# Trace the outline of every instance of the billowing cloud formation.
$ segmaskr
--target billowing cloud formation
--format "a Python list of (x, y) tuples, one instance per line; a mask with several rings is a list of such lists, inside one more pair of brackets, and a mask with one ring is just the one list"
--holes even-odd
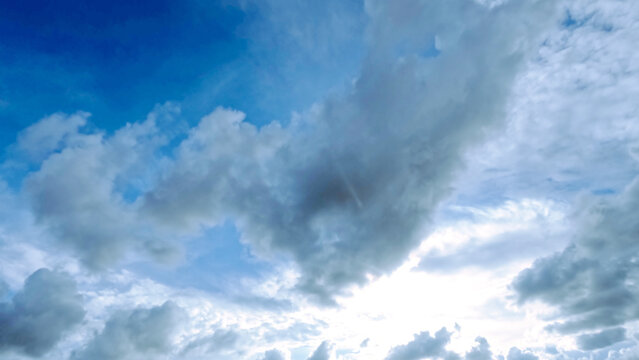
[(619, 327), (617, 328), (608, 329), (597, 333), (589, 334), (584, 334), (577, 337), (577, 343), (580, 349), (585, 350), (592, 350), (601, 348), (609, 346), (618, 342), (623, 341), (626, 337), (626, 329)]
[(392, 348), (385, 360), (416, 360), (426, 358), (434, 358), (459, 359), (459, 355), (446, 350), (446, 346), (450, 341), (450, 337), (452, 333), (447, 331), (445, 327), (436, 332), (434, 337), (427, 331), (415, 335), (412, 341), (404, 345), (400, 345)]
[[(639, 247), (635, 237), (639, 230), (639, 222), (636, 215), (639, 210), (639, 181), (635, 180), (623, 193), (615, 196), (585, 200), (581, 206), (576, 221), (579, 230), (572, 245), (562, 252), (536, 261), (532, 267), (521, 272), (513, 282), (512, 287), (517, 292), (520, 304), (536, 299), (559, 308), (561, 320), (549, 325), (549, 329), (565, 333), (573, 333), (581, 331), (620, 325), (639, 317), (638, 292), (633, 281), (639, 274), (636, 255)], [(605, 337), (611, 341), (623, 339), (618, 330), (609, 330), (613, 332), (603, 332), (599, 338)], [(595, 341), (597, 337), (582, 337), (586, 342)]]
[(77, 291), (75, 282), (69, 275), (40, 268), (26, 279), (23, 290), (17, 292), (10, 303), (0, 303), (0, 352), (13, 349), (23, 352), (31, 356), (40, 356), (50, 350), (68, 331), (81, 322), (85, 314), (82, 299)]
[(149, 308), (140, 308), (130, 311), (118, 311), (106, 323), (104, 329), (89, 342), (85, 348), (72, 354), (72, 359), (124, 359), (154, 357), (165, 355), (171, 351), (174, 340), (174, 336), (184, 317), (183, 310), (173, 303), (169, 301), (160, 306)]
[(509, 2), (500, 6), (490, 7), (467, 1), (407, 1), (398, 2), (367, 2), (367, 10), (371, 17), (369, 53), (352, 91), (344, 97), (330, 99), (284, 129), (275, 124), (258, 129), (244, 121), (244, 114), (220, 108), (204, 119), (177, 149), (174, 166), (156, 187), (144, 196), (144, 211), (160, 221), (184, 227), (218, 224), (228, 218), (233, 219), (242, 232), (243, 241), (251, 244), (257, 253), (267, 254), (273, 251), (289, 255), (297, 264), (302, 275), (297, 287), (326, 304), (350, 285), (365, 283), (367, 274), (378, 275), (396, 267), (419, 241), (436, 205), (448, 194), (450, 181), (460, 164), (463, 151), (482, 138), (487, 129), (502, 120), (504, 102), (539, 27), (551, 17), (551, 1)]
[(330, 358), (330, 354), (332, 347), (332, 345), (327, 341), (323, 341), (307, 360), (329, 360)]

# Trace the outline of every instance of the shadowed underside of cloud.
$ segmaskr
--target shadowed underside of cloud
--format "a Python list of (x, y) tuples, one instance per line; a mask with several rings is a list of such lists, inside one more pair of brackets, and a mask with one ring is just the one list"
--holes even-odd
[[(536, 261), (532, 267), (521, 272), (512, 283), (512, 287), (516, 292), (521, 303), (537, 300), (559, 308), (559, 321), (549, 324), (548, 329), (563, 333), (573, 333), (605, 327), (622, 325), (627, 322), (639, 318), (638, 291), (634, 283), (639, 274), (639, 267), (637, 234), (639, 234), (639, 221), (636, 215), (639, 210), (639, 181), (634, 180), (623, 193), (611, 198), (596, 198), (584, 200), (579, 208), (576, 225), (579, 231), (572, 245), (562, 252)], [(606, 346), (625, 339), (623, 329), (618, 328), (603, 331), (597, 334), (583, 335), (577, 339), (581, 347)]]
[(184, 317), (184, 311), (172, 302), (167, 302), (162, 305), (150, 308), (138, 308), (131, 311), (117, 311), (106, 323), (104, 329), (93, 338), (82, 350), (75, 351), (70, 358), (79, 360), (90, 359), (126, 359), (149, 358), (164, 356), (172, 351), (173, 337)]
[(23, 290), (17, 292), (10, 303), (0, 303), (0, 352), (14, 349), (25, 353), (31, 356), (40, 356), (50, 350), (66, 333), (83, 320), (85, 313), (81, 296), (77, 292), (75, 281), (68, 274), (51, 271), (47, 269), (39, 269), (26, 279)]

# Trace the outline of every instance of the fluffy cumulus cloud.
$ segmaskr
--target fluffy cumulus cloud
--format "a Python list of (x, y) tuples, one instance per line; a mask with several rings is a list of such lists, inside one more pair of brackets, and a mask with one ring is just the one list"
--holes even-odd
[(106, 323), (103, 330), (99, 333), (82, 349), (74, 352), (70, 358), (74, 359), (128, 359), (152, 357), (157, 358), (167, 358), (174, 349), (175, 334), (184, 318), (184, 311), (172, 302), (167, 302), (162, 305), (150, 308), (139, 308), (129, 311), (117, 311)]
[(82, 321), (85, 315), (82, 298), (78, 293), (75, 281), (67, 274), (49, 270), (44, 268), (36, 271), (25, 280), (24, 287), (14, 295), (10, 302), (0, 303), (0, 354), (9, 351), (18, 351), (34, 357), (40, 356), (48, 351), (76, 326)]

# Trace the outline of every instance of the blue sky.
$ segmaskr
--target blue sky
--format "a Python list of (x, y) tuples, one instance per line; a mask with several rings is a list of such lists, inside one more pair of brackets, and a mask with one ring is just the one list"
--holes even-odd
[(636, 103), (639, 93), (639, 8), (631, 0), (484, 0), (210, 1), (191, 0), (179, 2), (0, 2), (0, 358), (12, 359), (419, 360), (626, 360), (639, 358), (639, 327), (637, 245), (639, 197), (639, 116)]

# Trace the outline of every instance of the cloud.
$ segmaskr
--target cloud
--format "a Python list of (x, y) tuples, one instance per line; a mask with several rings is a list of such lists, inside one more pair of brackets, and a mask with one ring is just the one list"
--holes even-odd
[(577, 337), (577, 343), (578, 347), (582, 350), (592, 350), (601, 348), (606, 347), (626, 339), (626, 329), (619, 327), (601, 331), (596, 333), (586, 334), (581, 335)]
[(22, 289), (13, 296), (11, 302), (5, 303), (0, 303), (0, 351), (15, 349), (31, 356), (41, 356), (54, 347), (66, 334), (83, 320), (85, 313), (81, 296), (77, 292), (75, 281), (67, 274), (48, 270), (43, 268), (36, 271), (27, 278)]
[(465, 360), (492, 360), (492, 351), (490, 350), (490, 346), (485, 338), (481, 337), (476, 338), (477, 345), (472, 348), (471, 351), (467, 352), (465, 356)]
[(210, 335), (202, 337), (191, 342), (182, 350), (182, 353), (189, 354), (193, 352), (197, 352), (207, 354), (227, 355), (236, 353), (239, 342), (241, 338), (240, 334), (233, 329), (228, 329), (218, 328)]
[(332, 349), (332, 345), (327, 341), (323, 341), (307, 360), (329, 360), (331, 356), (330, 357), (330, 353)]
[(416, 360), (426, 358), (460, 359), (459, 355), (446, 350), (446, 346), (450, 341), (450, 337), (452, 333), (447, 331), (445, 327), (436, 332), (434, 337), (427, 331), (415, 335), (413, 340), (406, 344), (393, 347), (385, 359), (388, 360)]
[(52, 152), (61, 148), (67, 141), (71, 141), (70, 137), (78, 133), (79, 129), (86, 125), (88, 118), (90, 114), (85, 112), (79, 112), (69, 116), (61, 113), (53, 114), (26, 128), (18, 134), (17, 143), (17, 148), (20, 152), (24, 152), (31, 160), (37, 161), (41, 161)]
[(283, 254), (294, 261), (300, 272), (297, 288), (322, 304), (334, 304), (334, 295), (345, 294), (349, 286), (366, 283), (368, 274), (381, 275), (397, 267), (422, 238), (435, 208), (449, 194), (451, 181), (462, 164), (462, 155), (472, 145), (484, 139), (487, 130), (502, 122), (505, 102), (511, 86), (531, 47), (537, 45), (537, 32), (552, 16), (552, 1), (511, 2), (490, 8), (476, 3), (458, 0), (422, 2), (408, 0), (400, 3), (368, 2), (366, 8), (371, 18), (369, 50), (353, 88), (342, 97), (333, 97), (297, 118), (285, 129), (274, 123), (259, 129), (245, 121), (243, 113), (221, 108), (201, 120), (176, 150), (173, 167), (144, 198), (143, 211), (163, 223), (185, 228), (217, 225), (229, 218), (233, 219), (253, 251), (264, 256)]
[(507, 356), (507, 360), (539, 360), (539, 358), (535, 355), (529, 352), (527, 352), (523, 351), (516, 347), (512, 347), (509, 351)]
[[(171, 248), (163, 242), (164, 238), (138, 216), (133, 199), (127, 199), (127, 193), (132, 194), (143, 192), (149, 180), (158, 170), (159, 163), (153, 165), (154, 153), (167, 141), (167, 137), (159, 132), (157, 125), (165, 117), (170, 117), (174, 110), (169, 104), (151, 113), (145, 122), (127, 125), (110, 136), (97, 132), (85, 134), (72, 133), (77, 127), (64, 130), (68, 140), (62, 148), (50, 154), (40, 165), (39, 170), (28, 175), (24, 181), (23, 187), (37, 221), (48, 229), (60, 242), (73, 250), (90, 269), (103, 269), (116, 263), (134, 249), (154, 256), (160, 259), (172, 256)], [(44, 130), (32, 130), (50, 127), (49, 122), (58, 117), (49, 117), (25, 130), (23, 138), (30, 139)], [(79, 118), (84, 121), (86, 113)]]
[(536, 260), (533, 266), (521, 272), (511, 284), (521, 304), (537, 300), (558, 308), (560, 320), (549, 325), (548, 329), (564, 333), (572, 333), (604, 327), (617, 326), (639, 317), (639, 308), (637, 304), (638, 291), (632, 284), (632, 279), (639, 275), (639, 269), (635, 255), (639, 249), (636, 240), (636, 235), (639, 231), (639, 222), (635, 215), (639, 209), (639, 180), (635, 180), (620, 194), (610, 197), (589, 197), (577, 205), (578, 212), (575, 216), (575, 227), (577, 231), (573, 243), (562, 252)]
[[(550, 198), (571, 203), (579, 192), (619, 192), (636, 174), (636, 154), (639, 125), (634, 98), (639, 97), (639, 55), (632, 48), (639, 40), (639, 11), (630, 1), (575, 0), (556, 2), (562, 9), (564, 24), (548, 33), (536, 56), (529, 59), (526, 70), (522, 72), (516, 81), (508, 108), (508, 125), (502, 132), (475, 151), (467, 153), (468, 169), (456, 179), (455, 186), (459, 191), (458, 198), (473, 204), (484, 204), (524, 197), (533, 198)], [(569, 14), (580, 26), (565, 26)]]
[(284, 354), (279, 351), (280, 350), (273, 349), (265, 352), (264, 357), (263, 356), (262, 360), (285, 360)]
[(175, 334), (182, 322), (185, 315), (183, 310), (172, 302), (168, 301), (162, 305), (149, 308), (139, 308), (129, 311), (118, 311), (109, 318), (101, 332), (97, 334), (83, 349), (73, 352), (71, 359), (127, 359), (151, 356), (159, 357), (171, 353)]

